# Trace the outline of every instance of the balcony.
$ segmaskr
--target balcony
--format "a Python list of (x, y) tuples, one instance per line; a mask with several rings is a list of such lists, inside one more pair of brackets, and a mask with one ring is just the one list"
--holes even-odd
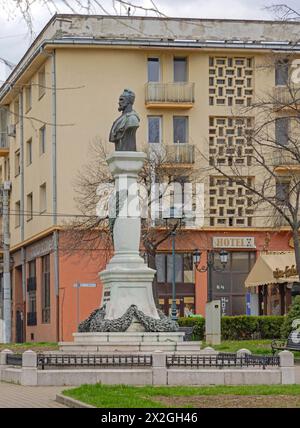
[(287, 86), (276, 86), (273, 91), (273, 102), (275, 110), (280, 109), (280, 110), (285, 109), (300, 109), (300, 86), (298, 85), (291, 84)]
[(273, 163), (275, 172), (280, 174), (281, 173), (285, 174), (288, 173), (300, 173), (300, 164), (293, 154), (288, 152), (289, 151), (284, 149), (279, 149), (274, 151), (273, 156)]
[(9, 148), (7, 134), (3, 133), (0, 132), (0, 157), (5, 157), (9, 155)]
[(182, 166), (184, 167), (191, 166), (195, 163), (195, 146), (187, 143), (179, 143), (167, 145), (154, 143), (149, 144), (151, 152), (155, 154), (159, 163), (164, 167), (172, 167), (175, 163), (176, 167)]
[(163, 83), (157, 82), (150, 82), (145, 85), (145, 100), (146, 108), (172, 108), (189, 109), (193, 107), (194, 103), (194, 83), (186, 82)]

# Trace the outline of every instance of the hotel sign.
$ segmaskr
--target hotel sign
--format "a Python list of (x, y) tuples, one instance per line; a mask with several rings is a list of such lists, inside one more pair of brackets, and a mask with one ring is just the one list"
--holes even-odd
[(246, 248), (256, 248), (255, 242), (255, 238), (253, 237), (229, 237), (225, 236), (227, 237), (213, 237), (213, 247), (216, 248), (235, 248), (239, 249)]
[(295, 265), (290, 266), (292, 267), (286, 266), (284, 271), (277, 268), (273, 273), (274, 278), (278, 279), (281, 278), (287, 278), (298, 275)]

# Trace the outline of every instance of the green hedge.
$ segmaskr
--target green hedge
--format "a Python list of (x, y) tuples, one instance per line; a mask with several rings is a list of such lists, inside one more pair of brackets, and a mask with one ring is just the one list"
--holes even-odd
[[(284, 316), (248, 316), (244, 315), (242, 316), (223, 316), (221, 320), (222, 339), (225, 340), (262, 339), (271, 339), (280, 338), (281, 334), (281, 328), (284, 321)], [(194, 339), (203, 340), (205, 332), (205, 319), (202, 317), (190, 317), (185, 318), (179, 318), (178, 322), (180, 326), (195, 326)]]

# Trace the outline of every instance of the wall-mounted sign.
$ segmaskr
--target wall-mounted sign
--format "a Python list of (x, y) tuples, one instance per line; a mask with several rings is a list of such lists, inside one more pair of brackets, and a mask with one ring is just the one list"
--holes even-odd
[(256, 248), (255, 242), (255, 238), (253, 237), (229, 237), (225, 236), (227, 237), (213, 237), (213, 247), (216, 248)]
[(292, 267), (287, 266), (286, 265), (285, 270), (281, 270), (278, 268), (274, 271), (273, 272), (273, 277), (277, 279), (286, 277), (284, 278), (286, 278), (299, 275), (298, 274), (295, 265), (290, 266)]

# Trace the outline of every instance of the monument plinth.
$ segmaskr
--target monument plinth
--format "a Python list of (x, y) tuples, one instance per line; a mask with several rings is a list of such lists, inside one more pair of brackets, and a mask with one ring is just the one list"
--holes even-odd
[(145, 153), (139, 152), (116, 152), (106, 159), (112, 174), (115, 179), (115, 186), (118, 211), (118, 215), (115, 218), (113, 227), (114, 255), (106, 267), (106, 269), (100, 273), (100, 277), (104, 285), (103, 302), (106, 306), (106, 310), (105, 319), (110, 320), (120, 318), (131, 305), (134, 305), (147, 316), (157, 319), (160, 319), (153, 298), (152, 287), (152, 283), (155, 271), (146, 265), (143, 258), (139, 255), (140, 241), (141, 221), (137, 188), (137, 182), (138, 174), (142, 167), (146, 157)]

